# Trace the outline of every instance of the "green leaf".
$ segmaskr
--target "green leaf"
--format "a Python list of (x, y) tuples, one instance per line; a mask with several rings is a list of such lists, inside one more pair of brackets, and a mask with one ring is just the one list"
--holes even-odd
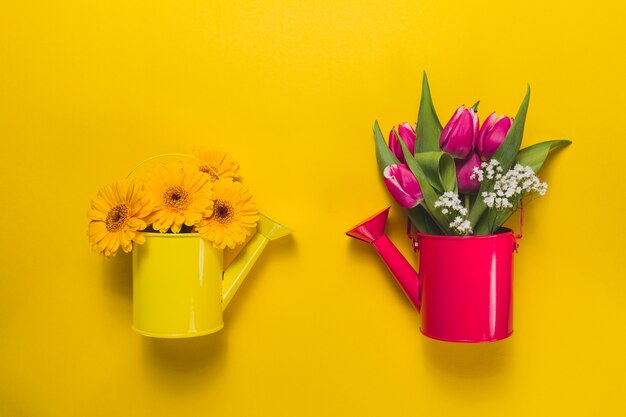
[(530, 166), (532, 170), (536, 173), (539, 171), (550, 152), (554, 149), (571, 144), (571, 141), (567, 140), (554, 140), (550, 141), (547, 141), (535, 144), (520, 150), (517, 156), (517, 162), (525, 166)]
[[(485, 212), (484, 211), (482, 216), (477, 223), (475, 227), (473, 227), (473, 235), (484, 235), (491, 234), (490, 225), (492, 217), (491, 218), (493, 210), (489, 210)], [(479, 200), (483, 197), (477, 197), (477, 200)]]
[(512, 125), (507, 134), (503, 143), (497, 150), (493, 156), (500, 164), (502, 167), (504, 172), (508, 171), (513, 164), (519, 151), (521, 145), (525, 123), (530, 97), (530, 86), (528, 86), (526, 94), (519, 109)]
[(492, 224), (490, 227), (489, 233), (495, 233), (496, 230), (501, 227), (502, 224), (512, 216), (515, 211), (516, 210), (508, 209), (507, 210), (497, 211), (495, 211), (496, 214)]
[(442, 234), (441, 229), (437, 225), (435, 221), (431, 218), (426, 209), (421, 204), (413, 208), (408, 209), (408, 215), (413, 224), (419, 232), (427, 234), (438, 235)]
[(439, 145), (439, 141), (442, 130), (442, 128), (433, 105), (428, 80), (426, 73), (424, 72), (423, 77), (421, 97), (416, 130), (415, 154), (423, 152), (435, 152), (440, 151)]
[[(449, 179), (451, 176), (449, 172), (433, 172), (432, 167), (436, 166), (443, 170), (447, 170), (454, 169), (454, 160), (449, 154), (442, 152), (429, 152), (424, 154), (418, 155), (419, 161), (412, 156), (405, 143), (401, 140), (400, 142), (404, 153), (405, 158), (410, 169), (418, 180), (424, 199), (423, 203), (424, 207), (427, 212), (444, 234), (449, 235), (453, 234), (449, 227), (449, 221), (446, 216), (436, 209), (434, 205), (442, 193), (438, 192), (434, 185), (439, 183), (440, 186), (450, 186), (444, 191), (452, 191), (457, 188), (456, 183), (456, 177), (453, 173), (454, 183), (451, 185)], [(442, 185), (442, 178), (446, 181)]]
[(373, 127), (376, 149), (376, 157), (381, 173), (388, 166), (400, 163), (388, 146), (381, 131), (378, 121), (375, 121), (374, 128)]
[(452, 191), (457, 192), (456, 169), (453, 157), (446, 158), (441, 155), (449, 155), (443, 152), (423, 152), (425, 153), (416, 154), (414, 158), (420, 165), (431, 182), (432, 186), (441, 194), (447, 191)]
[[(504, 172), (508, 171), (514, 163), (519, 151), (522, 140), (524, 128), (530, 97), (530, 86), (528, 86), (526, 94), (520, 106), (514, 121), (503, 142), (493, 156), (500, 164)], [(489, 216), (483, 216), (483, 213), (487, 208), (482, 198), (477, 198), (475, 203), (470, 212), (469, 219), (475, 231), (484, 230), (483, 226), (480, 222), (488, 221)], [(491, 189), (495, 179), (489, 180), (485, 178), (477, 195), (481, 196), (483, 192)]]

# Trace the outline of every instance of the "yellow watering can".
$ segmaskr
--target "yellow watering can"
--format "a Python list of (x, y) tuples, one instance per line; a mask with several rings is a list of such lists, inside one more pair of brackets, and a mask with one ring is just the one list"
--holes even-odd
[(165, 234), (159, 233), (145, 233), (146, 242), (133, 248), (133, 329), (141, 335), (164, 338), (182, 338), (199, 336), (216, 332), (223, 327), (222, 313), (269, 241), (277, 239), (291, 232), (286, 228), (260, 212), (260, 218), (257, 224), (257, 232), (240, 252), (227, 269), (223, 272), (223, 251), (216, 249), (196, 233)]

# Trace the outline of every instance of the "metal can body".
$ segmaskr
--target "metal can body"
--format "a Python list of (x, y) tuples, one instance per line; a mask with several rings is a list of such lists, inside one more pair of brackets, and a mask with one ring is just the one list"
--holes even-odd
[(223, 328), (222, 309), (222, 278), (223, 256), (222, 251), (214, 248), (196, 233), (175, 234), (145, 233), (146, 243), (133, 247), (133, 329), (144, 336), (168, 338), (179, 338), (199, 336), (215, 332)]
[(512, 333), (513, 269), (513, 253), (515, 246), (515, 239), (511, 230), (507, 229), (501, 233), (484, 236), (472, 236), (464, 237), (417, 234), (420, 264), (419, 271), (421, 294), (422, 333), (429, 337), (441, 340), (456, 342), (481, 342), (494, 341), (506, 338)]

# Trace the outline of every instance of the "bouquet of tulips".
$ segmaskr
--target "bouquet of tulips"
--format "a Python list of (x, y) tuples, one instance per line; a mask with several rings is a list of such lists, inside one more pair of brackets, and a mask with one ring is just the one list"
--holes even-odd
[(121, 179), (102, 188), (92, 201), (89, 216), (88, 236), (94, 250), (108, 257), (115, 255), (120, 247), (125, 252), (131, 252), (133, 243), (140, 244), (145, 242), (144, 232), (175, 233), (198, 233), (219, 249), (232, 248), (244, 242), (255, 229), (258, 218), (258, 211), (251, 194), (238, 179), (239, 165), (225, 152), (217, 150), (197, 150), (194, 157), (179, 157), (157, 166), (150, 172), (133, 180)]
[(440, 235), (483, 235), (495, 233), (508, 218), (530, 198), (545, 195), (548, 185), (536, 176), (551, 150), (572, 143), (566, 140), (555, 140), (542, 142), (520, 149), (530, 95), (529, 87), (515, 118), (491, 113), (480, 126), (478, 115), (478, 102), (469, 108), (464, 105), (458, 108), (444, 128), (440, 123), (432, 102), (428, 80), (424, 73), (420, 106), (416, 126), (406, 123), (392, 128), (387, 144), (377, 121), (374, 126), (377, 161), (384, 177), (384, 181), (393, 198), (407, 210), (411, 222), (422, 233)]

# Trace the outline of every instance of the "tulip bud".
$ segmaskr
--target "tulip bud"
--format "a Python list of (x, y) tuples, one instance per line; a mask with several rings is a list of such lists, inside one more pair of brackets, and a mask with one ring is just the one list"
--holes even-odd
[(476, 194), (480, 188), (480, 182), (476, 179), (470, 179), (474, 167), (480, 168), (481, 160), (475, 152), (472, 152), (468, 158), (464, 160), (455, 160), (457, 180), (459, 192), (466, 194)]
[[(397, 130), (400, 137), (404, 142), (411, 154), (414, 154), (414, 151), (416, 135), (414, 128), (407, 122), (405, 122), (399, 125)], [(392, 152), (398, 159), (402, 163), (406, 162), (400, 141), (397, 137), (394, 131), (395, 127), (390, 131), (389, 138), (389, 147)]]
[(416, 178), (409, 168), (407, 164), (395, 164), (386, 167), (383, 172), (384, 177), (384, 181), (389, 191), (395, 200), (404, 208), (412, 208), (418, 205), (423, 199), (422, 191)]
[(497, 117), (494, 111), (483, 123), (478, 138), (476, 146), (476, 149), (478, 153), (483, 160), (488, 160), (494, 155), (496, 151), (504, 141), (509, 130), (513, 122), (513, 118), (506, 116)]
[(455, 158), (460, 159), (464, 159), (468, 157), (474, 146), (474, 142), (478, 136), (479, 123), (477, 113), (471, 108), (465, 108), (465, 106), (461, 106), (456, 111), (441, 133), (439, 145), (442, 150), (450, 154)]

